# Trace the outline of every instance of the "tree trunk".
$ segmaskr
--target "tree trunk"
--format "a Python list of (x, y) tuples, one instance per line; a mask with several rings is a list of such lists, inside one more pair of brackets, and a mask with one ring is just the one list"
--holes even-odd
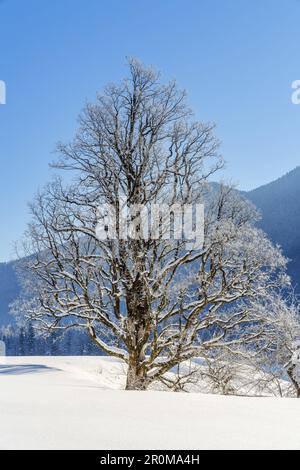
[(138, 357), (134, 356), (132, 356), (129, 360), (127, 375), (126, 386), (126, 390), (146, 390), (147, 388), (147, 378), (143, 367), (140, 366), (140, 362), (141, 362)]
[[(126, 343), (129, 352), (128, 369), (127, 375), (126, 390), (145, 390), (149, 384), (145, 367), (145, 353), (151, 329), (151, 323), (150, 308), (147, 295), (145, 288), (143, 279), (139, 273), (145, 271), (145, 267), (143, 264), (139, 265), (140, 259), (137, 264), (139, 271), (133, 284), (127, 295), (127, 306), (128, 310), (127, 327), (127, 339)], [(138, 259), (138, 253), (135, 258)]]
[(287, 371), (289, 377), (296, 391), (297, 398), (300, 398), (300, 386), (296, 380), (295, 379), (293, 373), (293, 367), (291, 366)]

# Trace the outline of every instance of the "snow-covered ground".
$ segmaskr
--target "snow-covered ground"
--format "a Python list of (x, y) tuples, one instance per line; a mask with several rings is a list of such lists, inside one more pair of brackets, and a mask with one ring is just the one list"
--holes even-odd
[(92, 357), (20, 357), (6, 359), (0, 363), (0, 449), (275, 449), (300, 449), (300, 399), (228, 397), (195, 393), (180, 393), (155, 391), (143, 392), (126, 392), (120, 389), (124, 386), (124, 367), (122, 363), (108, 358)]

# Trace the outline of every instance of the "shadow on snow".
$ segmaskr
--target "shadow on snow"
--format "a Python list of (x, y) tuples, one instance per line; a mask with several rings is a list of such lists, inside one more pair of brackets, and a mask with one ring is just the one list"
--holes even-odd
[(26, 364), (8, 365), (0, 364), (0, 376), (1, 374), (10, 375), (20, 375), (30, 373), (35, 373), (51, 371), (58, 371), (59, 369), (54, 368), (43, 365), (35, 364)]

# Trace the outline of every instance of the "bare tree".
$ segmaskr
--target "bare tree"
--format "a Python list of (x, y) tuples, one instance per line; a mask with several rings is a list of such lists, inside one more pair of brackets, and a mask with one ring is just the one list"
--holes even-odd
[[(270, 289), (282, 282), (279, 272), (284, 270), (285, 260), (260, 231), (254, 228), (255, 210), (229, 187), (209, 190), (206, 180), (223, 165), (218, 152), (218, 142), (213, 135), (214, 125), (193, 121), (193, 116), (186, 104), (185, 93), (178, 91), (174, 82), (162, 86), (158, 74), (132, 59), (129, 63), (130, 76), (119, 85), (110, 85), (94, 104), (88, 104), (79, 118), (80, 126), (73, 143), (59, 146), (60, 157), (54, 167), (72, 172), (73, 183), (65, 184), (59, 179), (48, 185), (44, 192), (38, 195), (32, 207), (33, 219), (28, 231), (27, 266), (30, 272), (30, 295), (26, 307), (29, 317), (45, 329), (85, 328), (91, 338), (106, 354), (122, 359), (128, 366), (127, 389), (144, 389), (174, 367), (214, 347), (233, 349), (242, 342), (259, 341), (263, 330), (263, 322), (259, 315), (247, 308), (247, 299), (263, 296)], [(129, 205), (149, 206), (153, 204), (171, 206), (206, 202), (205, 241), (203, 247), (187, 245), (185, 239), (143, 236), (142, 217), (138, 214), (134, 237), (124, 238), (122, 224), (116, 223), (116, 237), (103, 240), (95, 233), (103, 205), (108, 203), (117, 212), (120, 208), (120, 192), (126, 194)]]
[(261, 373), (261, 387), (277, 389), (280, 396), (291, 395), (289, 387), (283, 387), (284, 381), (289, 380), (296, 396), (300, 398), (299, 350), (300, 336), (299, 304), (297, 298), (293, 292), (276, 293), (272, 292), (261, 301), (259, 305), (255, 302), (255, 307), (265, 319), (266, 323), (265, 334), (266, 340), (265, 347), (257, 356), (253, 358), (252, 366), (256, 365), (258, 370), (265, 373), (264, 380)]
[(237, 386), (240, 370), (241, 369), (240, 365), (237, 361), (237, 357), (235, 355), (227, 354), (226, 351), (216, 349), (209, 352), (208, 356), (202, 358), (202, 363), (198, 370), (199, 381), (204, 382), (206, 389), (209, 393), (213, 393), (225, 395), (233, 395), (238, 394)]

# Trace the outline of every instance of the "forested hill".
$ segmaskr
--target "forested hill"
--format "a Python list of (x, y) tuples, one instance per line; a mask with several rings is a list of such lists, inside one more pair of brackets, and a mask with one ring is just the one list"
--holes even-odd
[(260, 223), (260, 227), (266, 232), (273, 242), (281, 245), (286, 256), (291, 260), (289, 264), (289, 272), (293, 279), (293, 283), (297, 285), (297, 290), (300, 291), (300, 167), (298, 167), (275, 181), (243, 194), (250, 200), (260, 209), (262, 217)]
[(11, 262), (9, 263), (0, 263), (0, 326), (5, 325), (12, 323), (14, 319), (9, 313), (9, 307), (10, 303), (16, 299), (19, 293), (20, 289), (16, 274), (14, 269), (15, 263)]

